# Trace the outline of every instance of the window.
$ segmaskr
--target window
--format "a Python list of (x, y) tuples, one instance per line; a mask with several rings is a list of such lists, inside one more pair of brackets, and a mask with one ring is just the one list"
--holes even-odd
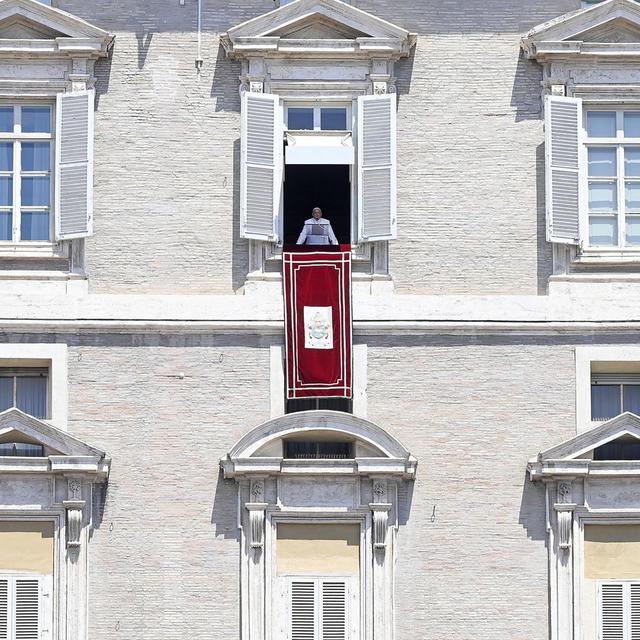
[(640, 460), (640, 440), (633, 438), (619, 438), (595, 448), (593, 451), (593, 459), (596, 461), (613, 461), (636, 460)]
[(27, 367), (14, 369), (6, 368), (0, 368), (0, 412), (15, 407), (28, 414), (38, 418), (48, 418), (48, 369), (32, 368)]
[(591, 418), (594, 422), (607, 420), (627, 411), (640, 415), (640, 374), (628, 374), (624, 375), (610, 374), (593, 374), (591, 384)]
[(347, 413), (353, 413), (353, 400), (345, 398), (306, 398), (302, 399), (286, 400), (286, 413), (293, 413), (311, 410), (326, 410), (341, 411)]
[(297, 440), (286, 440), (283, 442), (284, 448), (284, 457), (290, 459), (350, 459), (354, 458), (354, 448), (353, 443), (349, 442)]
[(52, 105), (14, 105), (10, 106), (0, 105), (0, 240), (13, 242), (26, 241), (48, 241), (52, 238), (51, 219), (51, 197), (52, 191), (51, 170), (53, 162)]
[(640, 246), (640, 111), (617, 110), (613, 111), (586, 110), (586, 130), (588, 189), (589, 243), (592, 246)]
[(42, 625), (41, 602), (42, 581), (40, 577), (26, 575), (22, 576), (4, 576), (0, 575), (0, 638), (8, 640), (38, 640), (41, 636)]
[(333, 131), (351, 131), (350, 112), (350, 107), (346, 105), (334, 105), (330, 106), (310, 105), (287, 105), (285, 108), (285, 128), (289, 130), (310, 130)]
[(605, 582), (600, 585), (599, 592), (599, 601), (600, 637), (604, 640), (633, 640), (640, 636), (640, 582)]
[(0, 443), (0, 456), (25, 457), (42, 457), (44, 454), (44, 446), (39, 444), (24, 443), (18, 442), (8, 442), (4, 443)]

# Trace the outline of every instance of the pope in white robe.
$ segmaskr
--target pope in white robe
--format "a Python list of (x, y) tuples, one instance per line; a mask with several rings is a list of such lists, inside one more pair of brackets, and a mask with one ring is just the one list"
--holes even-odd
[(331, 244), (335, 245), (339, 244), (331, 226), (330, 222), (322, 217), (322, 211), (319, 207), (315, 207), (312, 212), (312, 218), (305, 221), (302, 231), (297, 241), (297, 244), (317, 245), (327, 245)]

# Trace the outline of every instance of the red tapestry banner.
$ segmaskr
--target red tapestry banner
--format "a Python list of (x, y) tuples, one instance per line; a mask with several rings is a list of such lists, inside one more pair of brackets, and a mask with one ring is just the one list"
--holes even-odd
[(352, 397), (351, 264), (351, 245), (327, 246), (300, 245), (293, 248), (286, 247), (283, 253), (285, 308), (287, 378), (287, 398)]

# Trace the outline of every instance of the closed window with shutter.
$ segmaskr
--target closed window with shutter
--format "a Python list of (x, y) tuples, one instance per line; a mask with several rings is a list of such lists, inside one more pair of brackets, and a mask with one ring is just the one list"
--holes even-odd
[(604, 582), (599, 585), (599, 640), (640, 640), (640, 582), (629, 582), (617, 581), (615, 582)]
[(547, 241), (568, 244), (578, 244), (580, 240), (580, 226), (579, 222), (580, 204), (580, 152), (582, 109), (581, 99), (559, 96), (547, 96), (545, 104), (545, 138), (546, 186)]
[(325, 577), (321, 578), (300, 578), (289, 578), (289, 629), (288, 640), (354, 640), (357, 636), (357, 597), (356, 580), (352, 578)]
[(0, 640), (39, 640), (48, 633), (47, 625), (43, 624), (44, 618), (43, 612), (45, 608), (42, 604), (44, 592), (47, 588), (47, 579), (40, 576), (0, 576)]
[(241, 210), (240, 231), (242, 237), (274, 242), (278, 241), (278, 220), (281, 199), (284, 143), (283, 138), (283, 127), (279, 99), (277, 95), (246, 92), (242, 97), (241, 138)]
[(395, 239), (397, 235), (396, 214), (397, 207), (396, 198), (396, 97), (394, 93), (384, 95), (364, 96), (358, 97), (358, 231), (359, 241), (371, 241)]
[(90, 236), (93, 232), (93, 159), (94, 103), (95, 94), (94, 90), (83, 91), (59, 94), (57, 100), (56, 174), (55, 186), (55, 222), (56, 240), (62, 240)]

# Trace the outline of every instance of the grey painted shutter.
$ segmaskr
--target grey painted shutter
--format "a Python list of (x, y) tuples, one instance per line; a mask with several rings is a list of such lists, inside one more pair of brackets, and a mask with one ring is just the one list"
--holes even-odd
[(631, 636), (631, 640), (640, 640), (640, 583), (631, 583), (630, 588), (630, 616)]
[(59, 94), (57, 100), (55, 200), (55, 228), (57, 240), (85, 237), (93, 234), (93, 140), (94, 118), (94, 90)]
[(344, 581), (322, 581), (322, 605), (321, 640), (347, 640), (347, 607), (346, 586)]
[(241, 210), (240, 231), (242, 237), (275, 242), (278, 241), (278, 220), (282, 183), (283, 148), (282, 121), (280, 114), (279, 98), (275, 95), (246, 92), (242, 98), (241, 165)]
[(396, 224), (396, 94), (358, 97), (358, 241), (371, 241), (395, 239), (397, 235)]
[(0, 640), (8, 640), (9, 636), (9, 583), (7, 579), (0, 579)]
[(579, 220), (580, 204), (580, 148), (582, 109), (582, 99), (557, 96), (547, 96), (545, 107), (546, 207), (547, 217), (547, 241), (568, 244), (578, 244), (580, 240)]
[(291, 584), (291, 640), (318, 640), (316, 637), (316, 585), (314, 581), (301, 581), (293, 580)]
[(624, 620), (624, 600), (623, 585), (619, 583), (605, 583), (601, 585), (600, 600), (600, 619), (601, 623), (600, 636), (600, 640), (626, 640), (624, 631), (625, 627)]
[(17, 578), (15, 584), (15, 640), (39, 640), (39, 602), (40, 584), (38, 579), (23, 579)]

